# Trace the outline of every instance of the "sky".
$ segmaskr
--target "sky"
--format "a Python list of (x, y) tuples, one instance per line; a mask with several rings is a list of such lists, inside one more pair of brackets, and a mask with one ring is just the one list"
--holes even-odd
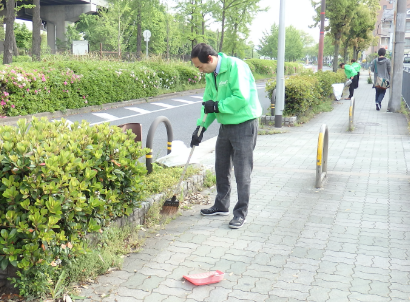
[[(303, 30), (311, 35), (317, 43), (319, 40), (319, 28), (310, 29), (308, 26), (313, 24), (313, 17), (315, 13), (310, 0), (285, 0), (285, 22), (286, 26), (292, 25), (298, 29)], [(260, 12), (255, 18), (251, 26), (251, 33), (249, 38), (255, 45), (259, 45), (259, 42), (263, 35), (263, 30), (269, 30), (274, 23), (279, 24), (279, 20), (280, 0), (261, 0), (260, 5), (261, 8), (269, 7), (268, 12)], [(162, 0), (162, 2), (168, 2), (171, 6), (175, 3), (174, 0)], [(215, 30), (221, 24), (212, 24), (210, 27)], [(26, 22), (27, 26), (31, 31), (31, 22)]]
[[(310, 29), (308, 26), (313, 24), (313, 18), (316, 14), (312, 6), (310, 0), (285, 0), (285, 23), (286, 27), (292, 25), (299, 30), (303, 30), (312, 36), (317, 43), (319, 41), (320, 29), (316, 28)], [(260, 5), (262, 7), (269, 7), (270, 9), (266, 12), (260, 12), (254, 20), (251, 26), (251, 30), (250, 41), (253, 41), (255, 45), (259, 45), (259, 40), (262, 38), (264, 30), (269, 30), (274, 23), (279, 24), (280, 0), (261, 0)]]

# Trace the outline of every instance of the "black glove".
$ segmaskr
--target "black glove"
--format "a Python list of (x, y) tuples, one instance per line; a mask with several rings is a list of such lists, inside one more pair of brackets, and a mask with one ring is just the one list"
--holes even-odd
[(215, 102), (211, 100), (204, 102), (202, 104), (204, 107), (204, 112), (207, 113), (219, 113), (218, 104), (218, 102)]
[(198, 136), (198, 133), (200, 126), (197, 126), (197, 127), (193, 133), (192, 135), (192, 139), (190, 145), (191, 149), (194, 146), (199, 146), (199, 145), (202, 140), (203, 136), (203, 134), (206, 130), (205, 126), (204, 128), (203, 126), (200, 136)]

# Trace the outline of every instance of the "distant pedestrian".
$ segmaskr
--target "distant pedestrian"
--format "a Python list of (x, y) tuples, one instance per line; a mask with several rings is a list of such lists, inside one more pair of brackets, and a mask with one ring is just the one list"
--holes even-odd
[(349, 94), (348, 98), (345, 98), (345, 100), (351, 100), (354, 94), (354, 90), (356, 87), (356, 79), (357, 71), (350, 65), (344, 64), (346, 63), (342, 63), (338, 66), (344, 70), (347, 78), (352, 80), (352, 82), (349, 87)]
[(354, 59), (352, 59), (351, 62), (352, 63), (351, 66), (357, 71), (356, 80), (356, 85), (355, 89), (358, 88), (359, 84), (359, 79), (360, 75), (361, 65)]
[(253, 153), (256, 143), (258, 128), (258, 119), (262, 113), (262, 108), (259, 101), (258, 93), (253, 75), (247, 64), (241, 60), (215, 51), (211, 46), (202, 43), (195, 46), (191, 53), (191, 59), (195, 67), (201, 72), (206, 73), (206, 86), (203, 97), (204, 102), (201, 111), (201, 117), (197, 122), (197, 126), (192, 136), (191, 147), (199, 145), (202, 139), (202, 134), (198, 137), (199, 126), (205, 114), (208, 114), (204, 127), (205, 131), (215, 119), (221, 124), (215, 147), (215, 167), (217, 195), (213, 206), (207, 209), (201, 209), (201, 214), (205, 216), (222, 215), (229, 215), (231, 188), (231, 173), (233, 165), (237, 188), (238, 200), (233, 210), (234, 217), (229, 223), (229, 227), (235, 229), (242, 227), (247, 216), (250, 196), (251, 174), (253, 167)]
[[(382, 48), (381, 47), (378, 51), (378, 58), (374, 59), (370, 65), (372, 73), (373, 71), (374, 73), (374, 79), (373, 83), (377, 83), (376, 82), (377, 78), (378, 77), (388, 80), (386, 81), (390, 81), (390, 77), (391, 63), (389, 59), (385, 57), (386, 51), (386, 49)], [(375, 87), (375, 84), (372, 86), (375, 88), (376, 92), (375, 100), (376, 104), (376, 110), (380, 110), (381, 108), (381, 104), (384, 97), (387, 89)]]

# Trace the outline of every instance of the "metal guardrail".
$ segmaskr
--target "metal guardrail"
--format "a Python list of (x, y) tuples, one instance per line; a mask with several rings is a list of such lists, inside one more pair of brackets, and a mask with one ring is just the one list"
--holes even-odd
[(326, 178), (327, 174), (328, 149), (328, 139), (329, 137), (328, 132), (328, 128), (326, 124), (323, 124), (320, 129), (318, 140), (317, 154), (316, 169), (316, 188), (322, 188), (323, 184), (323, 180)]
[(349, 110), (349, 131), (353, 131), (354, 127), (354, 119), (355, 103), (355, 99), (353, 96), (351, 99)]
[(408, 68), (403, 70), (403, 79), (402, 84), (403, 82), (402, 89), (402, 95), (406, 103), (408, 108), (410, 109), (410, 84), (409, 86), (410, 80), (410, 68)]
[(154, 135), (157, 128), (162, 121), (165, 125), (167, 133), (167, 140), (168, 138), (167, 147), (167, 154), (171, 153), (172, 148), (173, 134), (172, 127), (170, 122), (169, 119), (164, 116), (158, 116), (152, 123), (150, 127), (148, 132), (147, 139), (146, 148), (150, 148), (150, 152), (146, 155), (146, 165), (149, 175), (152, 171), (152, 159), (153, 151), (152, 147)]

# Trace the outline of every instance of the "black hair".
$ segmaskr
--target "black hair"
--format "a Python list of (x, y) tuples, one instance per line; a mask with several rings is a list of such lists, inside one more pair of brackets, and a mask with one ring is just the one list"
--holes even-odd
[(344, 63), (340, 63), (339, 66), (340, 68), (344, 68), (342, 67), (347, 64)]
[(211, 46), (204, 43), (199, 43), (201, 44), (197, 44), (193, 49), (191, 53), (191, 59), (194, 58), (198, 58), (201, 63), (208, 63), (209, 61), (209, 56), (218, 56), (218, 54)]
[(384, 48), (380, 48), (378, 51), (378, 55), (381, 56), (385, 56), (386, 53), (386, 49)]
[(351, 63), (353, 63), (357, 61), (355, 59), (351, 59)]

